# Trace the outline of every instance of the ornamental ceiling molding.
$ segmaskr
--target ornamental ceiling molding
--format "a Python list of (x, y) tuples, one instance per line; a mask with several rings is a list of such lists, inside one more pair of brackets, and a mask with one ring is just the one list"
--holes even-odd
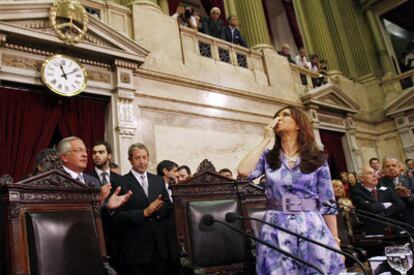
[(414, 110), (414, 87), (413, 87), (409, 89), (408, 89), (400, 96), (393, 101), (386, 105), (384, 109), (386, 116), (391, 116), (395, 115), (399, 113), (402, 113)]
[(62, 51), (69, 52), (73, 56), (78, 56), (87, 59), (112, 65), (115, 65), (115, 59), (118, 63), (122, 60), (128, 63), (135, 64), (136, 68), (143, 64), (149, 51), (129, 38), (119, 33), (93, 16), (89, 16), (89, 22), (88, 31), (84, 39), (75, 45), (68, 45), (64, 44), (50, 27), (48, 12), (51, 4), (45, 6), (45, 3), (31, 4), (30, 9), (23, 3), (15, 3), (12, 5), (0, 5), (0, 36), (4, 37), (0, 46), (5, 44), (12, 45), (16, 48), (30, 48), (34, 51), (57, 52)]
[(302, 103), (306, 106), (315, 105), (319, 107), (319, 109), (331, 110), (331, 111), (343, 113), (350, 113), (354, 114), (358, 112), (360, 108), (359, 104), (339, 87), (333, 84), (327, 84), (312, 90), (301, 96)]

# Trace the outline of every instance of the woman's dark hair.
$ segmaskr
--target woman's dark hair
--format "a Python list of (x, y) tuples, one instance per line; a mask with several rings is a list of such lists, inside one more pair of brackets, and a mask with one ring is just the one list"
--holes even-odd
[[(322, 151), (318, 147), (316, 143), (315, 138), (312, 127), (307, 116), (296, 108), (292, 106), (288, 106), (280, 110), (274, 115), (274, 118), (278, 116), (283, 110), (289, 109), (292, 117), (296, 122), (299, 129), (298, 132), (298, 137), (299, 153), (301, 161), (300, 164), (300, 168), (301, 172), (306, 174), (314, 171), (322, 165), (327, 159), (327, 155)], [(280, 168), (281, 164), (280, 157), (279, 159), (281, 148), (281, 138), (277, 135), (275, 135), (275, 142), (274, 146), (266, 155), (266, 160), (271, 168), (274, 170)]]

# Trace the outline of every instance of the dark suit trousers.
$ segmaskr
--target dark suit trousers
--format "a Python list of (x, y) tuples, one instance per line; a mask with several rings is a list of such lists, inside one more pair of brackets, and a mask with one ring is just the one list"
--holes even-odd
[(120, 270), (119, 275), (166, 275), (170, 273), (167, 270), (167, 261), (161, 259), (158, 252), (155, 252), (155, 253), (152, 258), (151, 262), (138, 265), (122, 265)]

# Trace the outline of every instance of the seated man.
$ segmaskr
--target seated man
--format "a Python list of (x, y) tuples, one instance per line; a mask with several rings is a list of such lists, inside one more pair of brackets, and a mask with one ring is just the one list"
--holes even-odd
[[(359, 170), (359, 178), (360, 182), (355, 185), (351, 190), (351, 199), (356, 208), (373, 213), (374, 214), (390, 218), (397, 218), (405, 206), (403, 201), (397, 196), (392, 188), (385, 186), (378, 186), (378, 180), (373, 169), (369, 166), (366, 166)], [(387, 228), (384, 224), (375, 222), (366, 218), (360, 217), (360, 221), (364, 223), (364, 230), (367, 235), (372, 234), (384, 234)]]
[(396, 158), (391, 156), (384, 157), (383, 164), (385, 176), (380, 179), (380, 185), (387, 187), (394, 190), (396, 194), (400, 199), (404, 201), (405, 205), (406, 206), (402, 212), (403, 219), (409, 224), (414, 225), (414, 187), (413, 179), (406, 176), (402, 174), (400, 170), (402, 165), (400, 161)]

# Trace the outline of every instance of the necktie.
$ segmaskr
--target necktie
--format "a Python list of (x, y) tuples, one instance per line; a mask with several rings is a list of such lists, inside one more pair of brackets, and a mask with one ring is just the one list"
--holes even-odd
[(140, 176), (141, 180), (141, 185), (147, 197), (148, 197), (148, 185), (147, 180), (145, 176), (146, 175), (142, 175)]
[(399, 178), (400, 177), (395, 177), (393, 180), (394, 187), (395, 186), (399, 186), (400, 185)]
[(102, 178), (102, 185), (104, 185), (108, 183), (108, 173), (106, 172), (104, 172), (101, 174)]
[(371, 192), (373, 198), (375, 202), (378, 202), (379, 201), (378, 196), (377, 189), (373, 189)]
[(81, 175), (80, 173), (76, 179), (80, 182), (85, 184), (85, 182), (84, 178), (82, 174)]

